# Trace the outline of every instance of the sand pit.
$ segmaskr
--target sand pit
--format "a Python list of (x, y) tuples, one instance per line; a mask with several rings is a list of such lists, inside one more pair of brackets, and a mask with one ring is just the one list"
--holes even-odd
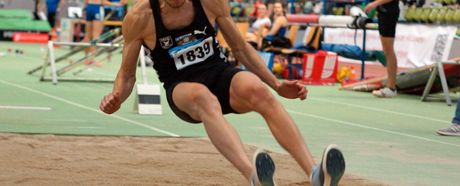
[[(186, 186), (193, 185), (249, 185), (240, 174), (212, 145), (208, 139), (186, 138), (123, 137), (79, 136), (32, 135), (0, 133), (0, 185), (148, 185), (182, 185)], [(271, 154), (277, 165), (276, 180), (280, 186), (310, 185), (308, 179), (299, 167), (289, 155), (275, 153)], [(383, 185), (378, 183), (362, 179), (346, 174), (340, 185)], [(256, 149), (254, 146), (246, 146), (249, 158)]]

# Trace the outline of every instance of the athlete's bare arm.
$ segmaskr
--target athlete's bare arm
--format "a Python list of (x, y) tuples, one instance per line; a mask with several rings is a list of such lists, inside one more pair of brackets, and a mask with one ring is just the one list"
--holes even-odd
[(244, 64), (249, 70), (257, 75), (266, 83), (275, 90), (277, 90), (280, 84), (280, 83), (272, 74), (267, 68), (262, 60), (257, 53), (244, 39), (240, 33), (230, 14), (227, 0), (205, 0), (203, 4), (208, 10), (214, 14), (219, 28), (228, 44), (238, 61)]
[(112, 92), (104, 97), (100, 104), (100, 108), (104, 113), (110, 114), (118, 110), (121, 104), (128, 98), (132, 91), (136, 80), (136, 74), (137, 60), (142, 43), (145, 43), (149, 48), (153, 49), (155, 46), (155, 38), (154, 25), (152, 13), (150, 6), (149, 1), (141, 1), (135, 5), (135, 7), (130, 11), (128, 13), (123, 20), (122, 31), (124, 39), (124, 43), (122, 57), (122, 62), (116, 78)]
[(279, 94), (287, 98), (296, 98), (305, 99), (306, 97), (307, 91), (304, 85), (297, 81), (285, 81), (281, 84), (272, 73), (268, 69), (260, 56), (258, 55), (256, 50), (246, 42), (240, 33), (230, 14), (227, 0), (203, 0), (205, 8), (213, 15), (224, 37), (238, 61), (244, 64), (248, 69), (259, 77)]

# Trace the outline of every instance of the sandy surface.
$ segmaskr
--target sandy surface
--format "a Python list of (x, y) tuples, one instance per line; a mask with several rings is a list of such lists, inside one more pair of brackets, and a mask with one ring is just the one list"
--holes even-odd
[[(0, 185), (162, 185), (249, 185), (240, 174), (212, 145), (207, 139), (187, 138), (122, 137), (78, 136), (27, 135), (0, 133)], [(285, 154), (271, 153), (277, 166), (276, 180), (280, 186), (288, 185), (309, 185), (307, 178), (291, 157)], [(346, 174), (340, 185), (382, 185), (375, 182), (354, 177)], [(256, 148), (252, 146), (246, 146), (249, 158)]]

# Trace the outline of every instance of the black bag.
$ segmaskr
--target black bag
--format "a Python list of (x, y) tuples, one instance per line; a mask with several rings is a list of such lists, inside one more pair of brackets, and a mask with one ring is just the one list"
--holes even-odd
[(285, 37), (273, 37), (273, 39), (271, 40), (266, 40), (268, 39), (264, 38), (262, 44), (262, 49), (269, 48), (267, 47), (282, 48), (292, 48), (291, 40)]

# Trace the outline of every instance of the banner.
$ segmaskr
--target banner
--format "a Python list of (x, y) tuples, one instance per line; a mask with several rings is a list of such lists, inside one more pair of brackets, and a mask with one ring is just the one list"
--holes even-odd
[(49, 39), (49, 35), (48, 34), (40, 33), (36, 33), (18, 32), (14, 32), (12, 38), (13, 42), (26, 43), (47, 43)]
[[(457, 28), (453, 26), (425, 25), (413, 24), (398, 24), (397, 26), (395, 42), (395, 51), (398, 61), (398, 67), (409, 68), (421, 67), (433, 64), (437, 61), (442, 60), (447, 60)], [(357, 30), (342, 28), (326, 28), (324, 34), (324, 42), (327, 43), (356, 45), (362, 47), (363, 34), (362, 30)], [(382, 50), (379, 34), (377, 30), (366, 30), (366, 50)]]

